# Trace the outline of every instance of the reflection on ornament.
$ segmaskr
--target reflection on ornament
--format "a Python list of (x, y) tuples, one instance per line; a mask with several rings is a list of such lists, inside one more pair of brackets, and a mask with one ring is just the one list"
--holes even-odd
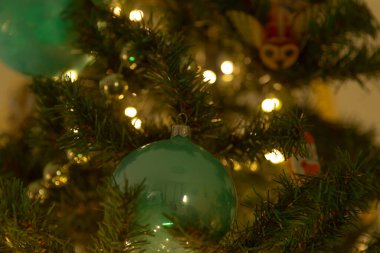
[(43, 179), (47, 186), (50, 187), (50, 186), (57, 187), (61, 187), (67, 184), (68, 180), (68, 166), (66, 165), (60, 165), (53, 163), (48, 163), (45, 167), (43, 171)]
[(131, 21), (138, 22), (142, 20), (144, 16), (144, 14), (142, 10), (135, 9), (133, 10), (129, 13), (129, 18)]
[(124, 114), (128, 117), (132, 118), (136, 116), (137, 115), (137, 111), (136, 108), (130, 106), (126, 108), (124, 112)]
[(230, 61), (224, 61), (221, 65), (221, 69), (222, 73), (227, 74), (225, 75), (229, 75), (232, 74), (234, 70), (234, 66), (232, 62)]
[(73, 161), (78, 164), (83, 164), (88, 162), (90, 158), (89, 156), (75, 151), (76, 150), (70, 149), (66, 151), (67, 158), (71, 161)]
[(266, 112), (271, 112), (275, 110), (280, 110), (282, 106), (282, 104), (280, 100), (276, 98), (268, 98), (264, 100), (263, 99), (261, 106), (263, 111)]
[(63, 74), (63, 80), (70, 80), (73, 84), (73, 82), (77, 81), (78, 77), (78, 72), (75, 70), (72, 69), (67, 71)]
[(267, 160), (274, 164), (278, 164), (283, 162), (285, 161), (285, 157), (284, 156), (279, 150), (275, 149), (274, 149), (271, 151), (273, 152), (267, 153), (264, 155)]
[(116, 98), (116, 99), (126, 91), (128, 90), (128, 86), (124, 79), (123, 75), (119, 74), (110, 74), (102, 79), (99, 84), (100, 85), (100, 89), (103, 90), (106, 95), (111, 98)]
[(136, 69), (138, 65), (137, 64), (137, 58), (131, 53), (132, 49), (132, 45), (131, 43), (127, 43), (122, 49), (120, 54), (120, 58), (122, 61), (124, 66), (125, 66), (132, 70)]
[(190, 233), (195, 231), (211, 239), (218, 240), (229, 230), (234, 219), (236, 204), (236, 193), (230, 176), (216, 158), (202, 148), (194, 144), (187, 137), (175, 136), (170, 139), (148, 144), (133, 152), (123, 159), (114, 174), (115, 181), (123, 191), (127, 179), (130, 186), (138, 185), (144, 181), (145, 185), (144, 191), (138, 201), (136, 219), (144, 224), (150, 224), (150, 228), (155, 236), (144, 238), (149, 244), (142, 248), (148, 252), (160, 251), (181, 253), (188, 252), (165, 228), (180, 226), (185, 231)]
[(27, 186), (27, 194), (29, 198), (34, 200), (38, 200), (41, 202), (42, 202), (48, 198), (48, 190), (42, 185), (40, 181), (36, 181), (31, 183)]
[(217, 79), (216, 74), (212, 71), (211, 70), (207, 70), (203, 72), (203, 77), (205, 82), (209, 82), (211, 84), (215, 83), (216, 79)]

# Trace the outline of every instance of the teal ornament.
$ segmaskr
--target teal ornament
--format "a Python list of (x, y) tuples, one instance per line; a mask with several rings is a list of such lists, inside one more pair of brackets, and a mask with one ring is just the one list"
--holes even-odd
[[(236, 192), (231, 178), (226, 170), (216, 158), (201, 147), (191, 142), (189, 138), (182, 136), (180, 127), (178, 134), (167, 140), (158, 141), (144, 146), (131, 153), (122, 160), (114, 174), (115, 182), (123, 191), (127, 180), (129, 186), (139, 185), (144, 181), (144, 190), (138, 201), (137, 210), (137, 220), (143, 224), (148, 224), (155, 237), (148, 237), (144, 238), (149, 243), (143, 248), (148, 252), (160, 250), (164, 252), (190, 252), (179, 243), (166, 228), (178, 225), (187, 232), (195, 232), (209, 239), (218, 240), (222, 238), (231, 227), (235, 216), (236, 206)], [(173, 219), (167, 217), (175, 217)]]
[(14, 69), (25, 74), (34, 75), (53, 76), (64, 70), (71, 69), (80, 69), (86, 64), (87, 58), (72, 46), (75, 39), (72, 24), (69, 19), (63, 16), (63, 12), (67, 10), (73, 4), (73, 0), (25, 0), (21, 1), (17, 0), (0, 0), (0, 59), (9, 66)]

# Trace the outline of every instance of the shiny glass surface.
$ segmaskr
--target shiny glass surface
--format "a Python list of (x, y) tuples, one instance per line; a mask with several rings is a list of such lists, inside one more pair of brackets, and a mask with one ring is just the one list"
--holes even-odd
[(62, 12), (72, 4), (72, 0), (27, 0), (23, 1), (5, 0), (0, 0), (0, 49), (0, 59), (14, 69), (23, 73), (34, 75), (41, 75), (52, 76), (64, 70), (82, 68), (86, 61), (86, 57), (75, 51), (71, 44), (75, 40), (71, 22), (68, 19), (63, 17)]
[[(167, 140), (163, 140), (144, 146), (125, 157), (120, 164), (114, 174), (115, 181), (123, 190), (127, 179), (130, 186), (139, 184), (145, 180), (145, 189), (138, 203), (138, 210), (137, 217), (142, 224), (149, 224), (155, 235), (155, 238), (147, 238), (150, 244), (147, 248), (148, 252), (167, 249), (172, 252), (189, 252), (182, 248), (165, 228), (173, 226), (174, 221), (185, 230), (200, 233), (209, 239), (219, 240), (229, 230), (234, 219), (236, 206), (236, 193), (232, 180), (227, 172), (217, 159), (204, 149), (192, 143), (188, 138), (177, 136)], [(166, 215), (175, 219), (168, 219)]]

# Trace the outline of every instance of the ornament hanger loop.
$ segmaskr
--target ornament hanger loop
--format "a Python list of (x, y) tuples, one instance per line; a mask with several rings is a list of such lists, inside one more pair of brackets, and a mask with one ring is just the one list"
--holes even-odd
[(177, 115), (176, 120), (176, 124), (172, 126), (172, 130), (171, 135), (172, 137), (179, 136), (186, 137), (190, 137), (190, 127), (187, 125), (188, 119), (187, 115), (185, 113), (181, 113)]
[(179, 113), (176, 118), (176, 122), (177, 124), (186, 125), (188, 122), (188, 118), (186, 114), (184, 113)]

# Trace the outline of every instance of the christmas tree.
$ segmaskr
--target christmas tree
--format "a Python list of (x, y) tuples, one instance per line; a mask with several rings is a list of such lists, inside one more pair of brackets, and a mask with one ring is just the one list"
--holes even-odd
[[(380, 252), (380, 241), (376, 232), (377, 202), (380, 191), (379, 148), (374, 144), (374, 133), (359, 131), (359, 126), (332, 120), (328, 95), (329, 89), (350, 80), (363, 87), (380, 73), (380, 47), (375, 40), (380, 28), (367, 6), (361, 0), (224, 0), (192, 0), (184, 2), (179, 0), (120, 1), (116, 0), (59, 0), (5, 1), (0, 2), (0, 59), (21, 79), (30, 81), (27, 86), (34, 99), (33, 109), (23, 117), (19, 128), (4, 132), (0, 140), (0, 252), (364, 252)], [(321, 102), (315, 107), (309, 100)], [(24, 94), (24, 103), (29, 95)]]

